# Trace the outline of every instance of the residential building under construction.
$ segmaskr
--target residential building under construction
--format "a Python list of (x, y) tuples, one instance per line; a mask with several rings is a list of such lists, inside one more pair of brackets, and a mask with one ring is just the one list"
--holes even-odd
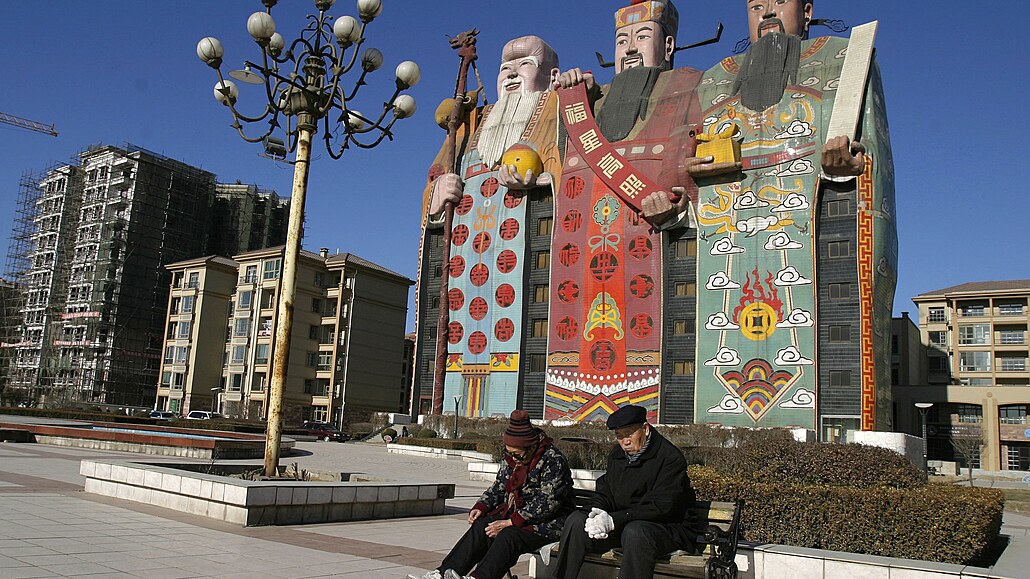
[[(3, 353), (10, 364), (3, 389), (7, 402), (55, 405), (78, 402), (141, 406), (152, 405), (160, 366), (170, 273), (163, 265), (210, 253), (251, 249), (252, 239), (266, 245), (268, 234), (283, 243), (288, 203), (254, 186), (217, 185), (215, 174), (137, 147), (98, 145), (80, 152), (72, 163), (51, 166), (38, 174), (26, 174), (21, 181), (7, 263), (7, 275), (19, 291), (8, 292), (3, 308), (20, 312), (3, 329)], [(221, 218), (229, 212), (215, 212), (217, 198), (221, 207), (237, 207), (233, 220)], [(259, 214), (256, 220), (242, 214), (249, 210)]]

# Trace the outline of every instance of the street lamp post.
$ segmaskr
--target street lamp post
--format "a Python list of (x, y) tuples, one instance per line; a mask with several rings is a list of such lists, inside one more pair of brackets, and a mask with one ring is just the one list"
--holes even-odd
[[(266, 154), (274, 158), (285, 158), (289, 152), (294, 152), (294, 174), (286, 246), (284, 254), (271, 382), (267, 410), (267, 427), (264, 469), (266, 477), (277, 475), (282, 429), (282, 408), (293, 319), (295, 288), (312, 141), (321, 123), (325, 148), (333, 159), (339, 159), (349, 147), (373, 148), (385, 140), (394, 138), (391, 129), (396, 120), (412, 116), (416, 107), (414, 98), (400, 93), (420, 81), (420, 70), (413, 61), (405, 61), (396, 66), (396, 88), (377, 117), (367, 117), (350, 106), (368, 76), (383, 65), (383, 54), (375, 48), (367, 48), (358, 56), (366, 26), (382, 13), (382, 0), (356, 0), (360, 21), (348, 15), (334, 19), (326, 13), (336, 0), (314, 0), (318, 15), (307, 15), (309, 23), (289, 46), (276, 30), (270, 11), (279, 0), (261, 0), (266, 10), (253, 13), (247, 20), (247, 29), (261, 50), (261, 63), (245, 61), (243, 69), (229, 72), (229, 76), (244, 83), (264, 86), (264, 111), (255, 116), (242, 115), (235, 106), (239, 96), (237, 85), (222, 76), (221, 66), (224, 50), (217, 38), (205, 37), (197, 45), (197, 56), (216, 71), (218, 80), (214, 88), (214, 97), (232, 112), (232, 125), (246, 142), (263, 143)], [(348, 92), (343, 79), (358, 62), (362, 71)], [(244, 124), (266, 123), (268, 127), (256, 136), (248, 136), (244, 131)]]
[(458, 427), (459, 407), (460, 403), (463, 398), (463, 394), (454, 396), (455, 408), (455, 412), (453, 430), (453, 438), (456, 439), (458, 438)]
[(933, 405), (933, 403), (920, 402), (915, 404), (916, 408), (918, 409), (921, 417), (921, 424), (923, 451), (924, 473), (927, 478), (929, 477), (928, 457), (927, 448), (927, 415), (928, 411)]

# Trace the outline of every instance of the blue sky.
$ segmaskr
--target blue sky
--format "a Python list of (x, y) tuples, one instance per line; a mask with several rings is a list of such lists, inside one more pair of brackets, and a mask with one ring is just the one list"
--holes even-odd
[[(976, 10), (977, 2), (946, 0), (931, 3), (882, 0), (851, 2), (816, 0), (816, 17), (839, 18), (852, 25), (879, 19), (878, 57), (883, 75), (895, 159), (900, 246), (900, 272), (894, 310), (915, 312), (911, 296), (968, 281), (1030, 278), (1030, 255), (1025, 224), (1030, 213), (1030, 196), (1022, 188), (1029, 117), (1025, 107), (1030, 89), (1030, 42), (1014, 1), (992, 2), (993, 11)], [(5, 38), (6, 87), (0, 94), (0, 111), (57, 126), (58, 138), (0, 125), (0, 244), (5, 256), (21, 176), (69, 158), (92, 143), (132, 143), (216, 173), (222, 181), (242, 180), (289, 195), (293, 167), (259, 157), (260, 146), (246, 143), (231, 129), (228, 111), (211, 98), (215, 74), (195, 56), (196, 41), (211, 34), (226, 45), (224, 72), (260, 55), (245, 29), (246, 17), (262, 7), (260, 0), (98, 0), (6, 0), (0, 8), (0, 37)], [(420, 199), (426, 171), (445, 134), (431, 120), (436, 106), (453, 92), (458, 61), (446, 38), (473, 27), (479, 28), (479, 70), (492, 102), (501, 45), (512, 37), (534, 33), (546, 39), (558, 52), (562, 67), (593, 68), (606, 83), (612, 72), (598, 70), (593, 51), (612, 56), (613, 12), (623, 4), (617, 1), (384, 0), (383, 14), (367, 28), (368, 44), (383, 50), (386, 65), (372, 77), (357, 108), (371, 114), (391, 92), (393, 69), (402, 60), (416, 60), (422, 68), (422, 82), (411, 91), (420, 106), (417, 115), (395, 126), (396, 139), (370, 151), (352, 150), (337, 162), (316, 147), (309, 186), (305, 248), (350, 251), (410, 277), (416, 276)], [(681, 18), (679, 45), (710, 37), (720, 20), (727, 27), (720, 45), (678, 53), (676, 65), (708, 69), (746, 35), (744, 0), (678, 1)], [(298, 34), (315, 3), (308, 0), (282, 0), (272, 13), (287, 42)], [(261, 107), (261, 93), (243, 85), (239, 107), (252, 113)], [(339, 1), (329, 13), (356, 15), (354, 2)]]

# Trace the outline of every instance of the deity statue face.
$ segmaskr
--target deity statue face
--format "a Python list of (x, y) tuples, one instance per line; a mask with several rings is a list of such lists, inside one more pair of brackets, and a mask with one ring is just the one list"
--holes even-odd
[(508, 41), (502, 52), (502, 60), (497, 79), (497, 90), (498, 98), (506, 94), (517, 94), (549, 90), (553, 77), (557, 77), (558, 69), (557, 56), (551, 47), (537, 36), (525, 36)]
[(767, 32), (780, 32), (804, 38), (807, 36), (808, 25), (812, 16), (813, 0), (747, 0), (747, 5), (750, 39), (753, 44)]
[(647, 67), (659, 67), (670, 61), (675, 46), (675, 39), (665, 33), (661, 24), (654, 21), (644, 21), (622, 26), (616, 30), (615, 55), (616, 75), (626, 69), (640, 66)]

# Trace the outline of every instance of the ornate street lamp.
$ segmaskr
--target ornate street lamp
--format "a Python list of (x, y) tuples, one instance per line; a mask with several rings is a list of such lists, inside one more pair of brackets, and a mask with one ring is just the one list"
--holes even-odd
[[(291, 151), (295, 154), (291, 204), (279, 302), (272, 377), (268, 404), (265, 458), (265, 476), (277, 475), (282, 426), (282, 404), (293, 317), (295, 286), (312, 139), (321, 124), (325, 149), (336, 160), (350, 147), (373, 148), (386, 139), (393, 139), (391, 129), (396, 120), (412, 116), (416, 108), (414, 98), (400, 93), (419, 82), (420, 70), (416, 63), (406, 60), (395, 67), (396, 88), (378, 115), (366, 116), (350, 106), (365, 81), (366, 76), (383, 66), (383, 54), (375, 48), (360, 49), (365, 40), (365, 27), (382, 13), (382, 0), (357, 0), (359, 20), (347, 15), (334, 19), (326, 13), (336, 0), (314, 0), (319, 14), (307, 16), (309, 23), (289, 46), (278, 32), (270, 12), (278, 0), (261, 0), (266, 9), (248, 17), (247, 30), (261, 49), (261, 62), (244, 61), (244, 69), (228, 72), (229, 76), (244, 83), (264, 86), (265, 109), (255, 116), (247, 116), (237, 111), (238, 87), (222, 75), (223, 46), (215, 37), (204, 37), (197, 45), (197, 56), (216, 71), (218, 80), (214, 88), (214, 97), (231, 111), (234, 127), (244, 140), (253, 143), (262, 142), (268, 156), (283, 158)], [(362, 71), (352, 84), (343, 81), (356, 63)], [(247, 135), (243, 125), (262, 124), (266, 127), (255, 135)]]

